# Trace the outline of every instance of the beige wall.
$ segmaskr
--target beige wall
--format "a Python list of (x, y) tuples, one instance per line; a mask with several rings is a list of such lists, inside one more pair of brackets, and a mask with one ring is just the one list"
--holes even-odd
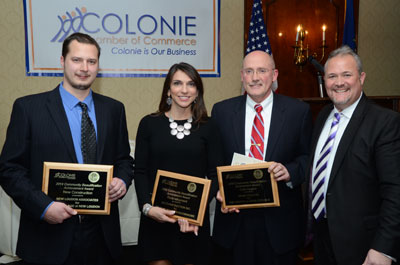
[[(386, 0), (382, 1), (370, 0), (362, 0), (360, 4), (359, 51), (364, 63), (364, 69), (367, 73), (367, 80), (365, 88), (367, 95), (400, 95), (400, 76), (399, 72), (400, 60), (400, 0)], [(13, 101), (18, 97), (25, 95), (49, 90), (53, 88), (60, 82), (61, 78), (41, 77), (26, 77), (25, 72), (25, 58), (23, 8), (22, 0), (0, 0), (0, 7), (0, 102), (0, 147), (3, 144)], [(205, 98), (209, 112), (214, 102), (240, 94), (240, 79), (239, 72), (241, 64), (243, 41), (243, 12), (244, 5), (242, 0), (221, 0), (221, 78), (204, 78), (205, 88)], [(131, 139), (135, 138), (138, 123), (143, 116), (156, 110), (160, 96), (163, 79), (159, 78), (98, 78), (94, 85), (94, 90), (122, 101), (125, 105), (127, 110), (128, 127)]]
[[(21, 96), (49, 90), (55, 87), (60, 82), (61, 78), (45, 77), (26, 77), (25, 72), (24, 24), (22, 0), (0, 0), (0, 60), (0, 148), (3, 145), (13, 103), (15, 99)], [(244, 6), (242, 0), (221, 0), (221, 23), (220, 27), (221, 55), (221, 78), (203, 78), (205, 89), (205, 99), (209, 113), (213, 104), (223, 99), (239, 95), (241, 90), (239, 70), (241, 65), (243, 45), (243, 20)], [(127, 116), (129, 135), (131, 139), (135, 138), (138, 124), (141, 118), (147, 114), (153, 112), (157, 109), (162, 90), (163, 78), (98, 78), (94, 84), (94, 91), (110, 96), (124, 103), (127, 111)]]
[(363, 61), (363, 70), (367, 73), (367, 77), (364, 89), (367, 95), (375, 95), (379, 96), (388, 95), (400, 95), (400, 0), (384, 0), (380, 1), (374, 0), (360, 0), (359, 21), (359, 53)]

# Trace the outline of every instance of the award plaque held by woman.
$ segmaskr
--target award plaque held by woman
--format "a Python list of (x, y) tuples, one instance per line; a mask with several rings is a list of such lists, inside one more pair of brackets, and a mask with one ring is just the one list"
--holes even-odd
[(139, 204), (142, 214), (139, 231), (139, 246), (143, 261), (151, 265), (172, 264), (208, 264), (210, 241), (210, 226), (208, 209), (206, 209), (203, 225), (199, 227), (190, 223), (186, 220), (171, 218), (176, 212), (151, 205), (151, 198), (157, 170), (163, 170), (212, 180), (209, 200), (215, 196), (218, 186), (216, 175), (216, 168), (221, 162), (220, 143), (216, 125), (208, 116), (203, 97), (204, 90), (202, 81), (196, 69), (187, 63), (180, 63), (172, 65), (165, 79), (158, 111), (144, 117), (139, 124), (136, 140), (135, 161), (136, 161), (134, 178)]

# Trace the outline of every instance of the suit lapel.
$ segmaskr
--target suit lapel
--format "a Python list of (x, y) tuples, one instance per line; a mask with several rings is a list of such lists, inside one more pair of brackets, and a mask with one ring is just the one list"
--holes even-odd
[[(321, 133), (325, 123), (329, 115), (333, 108), (333, 104), (330, 104), (322, 110), (318, 116), (317, 120), (315, 122), (312, 138), (309, 163), (307, 168), (309, 169), (306, 176), (306, 196), (307, 200), (311, 199), (311, 189), (312, 175), (313, 165), (316, 149), (317, 144)], [(308, 206), (308, 201), (307, 204)]]
[(239, 150), (240, 153), (244, 155), (245, 153), (245, 127), (246, 105), (246, 96), (242, 96), (240, 100), (236, 106), (234, 106), (234, 113), (232, 118), (230, 121), (234, 133), (236, 146), (235, 150)]
[(92, 93), (94, 102), (96, 116), (97, 130), (97, 163), (101, 163), (103, 155), (104, 150), (104, 146), (106, 134), (106, 126), (105, 117), (106, 115), (105, 110), (106, 110), (104, 102), (101, 99), (95, 92)]
[(270, 161), (276, 147), (283, 125), (285, 121), (285, 117), (284, 114), (286, 107), (280, 99), (279, 95), (275, 94), (273, 94), (273, 104), (271, 116), (271, 120), (269, 129), (269, 133), (267, 143), (267, 148), (264, 160), (269, 161)]
[(365, 111), (367, 106), (367, 99), (365, 95), (363, 95), (350, 120), (348, 124), (340, 141), (335, 157), (333, 164), (328, 187), (334, 180), (340, 168), (346, 153), (354, 138), (363, 119), (365, 115)]
[(77, 163), (77, 160), (74, 147), (71, 133), (68, 121), (59, 92), (59, 86), (50, 93), (46, 103), (49, 113), (53, 120), (61, 136), (61, 138), (65, 145), (68, 153), (74, 163)]
[[(318, 117), (317, 121), (316, 119), (315, 128), (313, 134), (311, 146), (311, 150), (310, 154), (313, 156), (310, 158), (314, 158), (316, 150), (316, 148), (320, 135), (328, 117), (331, 112), (333, 108), (333, 104), (330, 104), (329, 106), (323, 109)], [(313, 165), (313, 159), (311, 159), (311, 168)]]

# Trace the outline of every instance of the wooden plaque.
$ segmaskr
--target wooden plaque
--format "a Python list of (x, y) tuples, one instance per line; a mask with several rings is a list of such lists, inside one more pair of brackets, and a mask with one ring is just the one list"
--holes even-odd
[(186, 219), (190, 223), (195, 225), (202, 226), (205, 212), (207, 206), (211, 180), (166, 171), (158, 169), (152, 195), (152, 205), (175, 211), (175, 215), (171, 217), (178, 219)]
[(108, 195), (109, 193), (108, 188), (113, 175), (113, 166), (107, 165), (78, 164), (72, 163), (44, 162), (43, 171), (43, 176), (42, 191), (55, 201), (63, 202), (73, 208), (80, 214), (86, 214), (109, 215), (110, 211), (110, 205)]
[(276, 207), (280, 206), (279, 196), (278, 192), (277, 183), (272, 174), (268, 173), (268, 168), (272, 162), (267, 162), (265, 163), (251, 164), (245, 165), (227, 166), (217, 167), (219, 186), (220, 193), (223, 199), (222, 206), (225, 208), (235, 208), (242, 209), (249, 208), (272, 207)]

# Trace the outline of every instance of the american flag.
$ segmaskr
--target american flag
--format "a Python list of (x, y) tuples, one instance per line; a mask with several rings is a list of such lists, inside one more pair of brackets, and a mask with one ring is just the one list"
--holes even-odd
[(247, 44), (246, 55), (252, 51), (257, 50), (261, 50), (266, 52), (271, 55), (271, 49), (269, 39), (267, 33), (266, 27), (264, 21), (262, 9), (262, 4), (261, 0), (254, 0), (253, 5), (251, 18), (249, 26), (249, 31)]

